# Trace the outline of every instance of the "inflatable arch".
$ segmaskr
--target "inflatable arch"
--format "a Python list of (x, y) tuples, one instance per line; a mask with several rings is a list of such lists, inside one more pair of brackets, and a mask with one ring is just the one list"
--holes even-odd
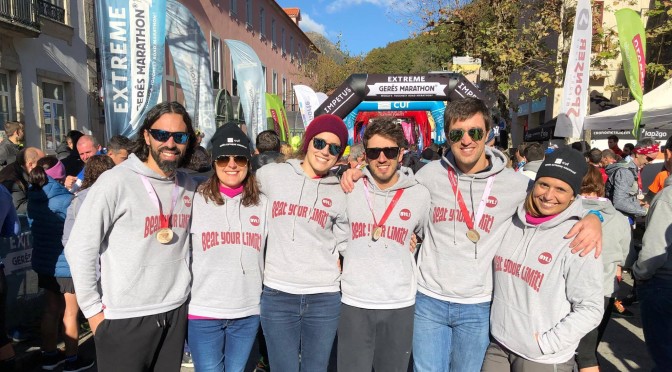
[[(417, 74), (353, 74), (326, 99), (315, 111), (315, 116), (322, 114), (333, 114), (345, 119), (355, 111), (365, 111), (357, 107), (365, 101), (365, 105), (379, 105), (383, 102), (393, 102), (383, 105), (391, 108), (393, 104), (399, 105), (399, 110), (413, 110), (408, 107), (401, 108), (401, 105), (414, 105), (422, 102), (426, 105), (417, 110), (430, 111), (436, 123), (436, 143), (445, 143), (445, 137), (443, 127), (443, 115), (438, 113), (438, 106), (436, 102), (450, 101), (461, 98), (470, 97), (484, 98), (480, 90), (462, 75), (458, 73), (440, 72), (441, 73)], [(353, 143), (354, 135), (354, 126), (355, 115), (351, 120), (353, 127), (348, 127), (350, 135), (349, 143)], [(439, 130), (438, 114), (441, 118), (441, 129)]]

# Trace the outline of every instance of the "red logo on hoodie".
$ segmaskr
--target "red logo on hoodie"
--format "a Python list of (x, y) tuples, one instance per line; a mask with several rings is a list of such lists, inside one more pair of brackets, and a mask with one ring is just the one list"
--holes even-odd
[(551, 263), (552, 259), (553, 259), (552, 255), (548, 252), (544, 252), (539, 255), (538, 260), (540, 263), (545, 265)]
[(260, 220), (258, 216), (253, 215), (253, 216), (250, 217), (250, 223), (254, 226), (259, 226), (260, 222)]
[(186, 194), (183, 198), (184, 203), (186, 207), (190, 207), (191, 205), (191, 200), (188, 195), (187, 197)]
[(494, 196), (489, 196), (486, 204), (488, 208), (493, 208), (497, 206), (498, 202), (497, 198)]
[(406, 221), (406, 220), (410, 219), (411, 215), (411, 213), (409, 209), (402, 209), (399, 214), (399, 216), (402, 220)]
[(331, 207), (332, 205), (332, 200), (328, 198), (323, 198), (322, 201), (323, 206), (327, 208)]

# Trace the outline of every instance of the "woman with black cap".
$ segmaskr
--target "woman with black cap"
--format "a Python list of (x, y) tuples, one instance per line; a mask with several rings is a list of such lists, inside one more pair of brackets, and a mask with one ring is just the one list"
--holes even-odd
[(547, 155), (537, 174), (533, 188), (519, 208), (510, 225), (494, 260), (494, 293), (491, 312), (491, 329), (492, 341), (486, 353), (482, 371), (573, 371), (574, 354), (581, 338), (599, 324), (603, 313), (602, 278), (602, 260), (591, 255), (583, 256), (572, 254), (566, 234), (585, 213), (581, 201), (577, 198), (587, 166), (582, 154), (573, 149), (561, 148)]
[(252, 348), (259, 327), (260, 299), (262, 287), (263, 259), (266, 234), (266, 198), (260, 193), (255, 176), (250, 170), (251, 149), (249, 139), (235, 123), (227, 123), (215, 131), (211, 141), (215, 173), (199, 187), (193, 201), (191, 236), (192, 244), (192, 270), (193, 280), (188, 313), (188, 341), (196, 371), (243, 371)]

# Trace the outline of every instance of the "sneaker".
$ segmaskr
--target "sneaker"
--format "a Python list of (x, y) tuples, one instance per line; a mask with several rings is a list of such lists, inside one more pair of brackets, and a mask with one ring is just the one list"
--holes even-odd
[(92, 367), (95, 363), (95, 361), (91, 359), (87, 359), (79, 355), (74, 361), (65, 361), (64, 365), (63, 372), (77, 372), (84, 371)]
[(55, 370), (57, 367), (65, 362), (65, 358), (64, 354), (61, 350), (57, 350), (57, 353), (53, 355), (47, 355), (43, 352), (41, 357), (42, 359), (41, 364), (43, 370)]
[(270, 372), (270, 367), (268, 363), (266, 363), (263, 356), (261, 356), (254, 371), (255, 372)]
[(192, 356), (190, 352), (184, 352), (183, 355), (181, 366), (184, 367), (193, 368), (194, 366), (193, 359), (192, 361)]
[(625, 308), (620, 300), (616, 300), (614, 303), (614, 309), (613, 313), (616, 315), (620, 315), (620, 316), (629, 318), (634, 316), (634, 313), (633, 313), (629, 310)]

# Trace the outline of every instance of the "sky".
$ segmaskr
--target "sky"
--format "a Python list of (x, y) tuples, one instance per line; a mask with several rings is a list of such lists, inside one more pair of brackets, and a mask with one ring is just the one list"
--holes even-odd
[(314, 31), (323, 35), (333, 42), (337, 42), (340, 36), (342, 49), (354, 56), (367, 53), (372, 49), (385, 46), (391, 42), (409, 38), (413, 30), (407, 25), (407, 20), (403, 13), (407, 1), (401, 0), (277, 0), (278, 4), (284, 8), (291, 7), (300, 7), (301, 15), (300, 27), (304, 32)]

